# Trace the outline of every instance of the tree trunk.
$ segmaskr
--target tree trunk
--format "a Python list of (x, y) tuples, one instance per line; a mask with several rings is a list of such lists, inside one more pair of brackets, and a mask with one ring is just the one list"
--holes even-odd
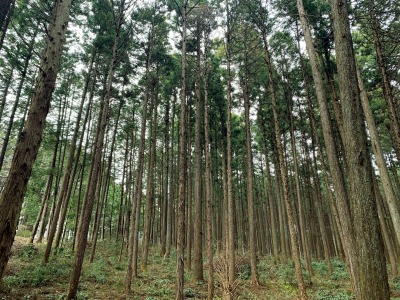
[(400, 127), (398, 115), (398, 111), (396, 108), (396, 100), (394, 96), (393, 89), (388, 73), (386, 66), (385, 58), (383, 52), (383, 48), (379, 32), (380, 30), (380, 26), (379, 21), (375, 13), (375, 6), (377, 5), (374, 0), (369, 0), (369, 12), (370, 20), (374, 43), (377, 61), (383, 85), (383, 90), (385, 99), (389, 110), (390, 126), (392, 133), (391, 137), (392, 137), (394, 143), (394, 147), (398, 162), (400, 159)]
[[(297, 5), (299, 13), (306, 44), (307, 51), (310, 58), (311, 67), (319, 106), (323, 133), (328, 160), (331, 171), (331, 175), (335, 190), (336, 205), (340, 222), (338, 224), (340, 229), (350, 273), (353, 289), (356, 289), (357, 284), (356, 269), (356, 250), (353, 245), (355, 244), (354, 228), (353, 228), (349, 204), (349, 199), (346, 188), (343, 172), (338, 158), (336, 142), (333, 137), (333, 132), (332, 125), (322, 78), (318, 65), (318, 61), (311, 34), (306, 17), (303, 5), (302, 0), (297, 0)], [(311, 107), (310, 99), (308, 97), (309, 105)]]
[(245, 72), (242, 85), (245, 114), (246, 150), (246, 189), (247, 207), (249, 227), (248, 233), (249, 235), (249, 240), (248, 242), (250, 250), (251, 278), (251, 283), (259, 286), (257, 266), (257, 256), (256, 233), (254, 206), (254, 197), (253, 193), (254, 189), (253, 175), (253, 157), (251, 145), (250, 120), (250, 103), (248, 87), (249, 67), (249, 51), (247, 43), (248, 42), (247, 31), (247, 26), (244, 30), (244, 64)]
[(181, 111), (180, 110), (179, 155), (179, 172), (178, 187), (177, 230), (177, 242), (176, 257), (177, 261), (176, 274), (176, 300), (183, 300), (184, 298), (183, 292), (184, 284), (184, 256), (185, 224), (184, 220), (185, 212), (185, 188), (187, 180), (186, 179), (186, 142), (187, 138), (186, 117), (186, 67), (187, 19), (188, 0), (184, 0), (183, 5), (181, 8), (182, 36), (181, 65), (182, 70), (181, 77), (180, 105)]
[(361, 74), (357, 66), (357, 74), (360, 92), (361, 102), (367, 124), (368, 128), (373, 151), (375, 155), (376, 161), (381, 178), (383, 189), (385, 196), (386, 202), (388, 205), (390, 214), (397, 240), (400, 246), (400, 209), (389, 174), (386, 163), (384, 158), (382, 149), (379, 141), (379, 137), (369, 102), (368, 96), (363, 83)]
[[(21, 72), (19, 84), (18, 85), (14, 103), (12, 108), (11, 113), (5, 135), (2, 145), (0, 153), (0, 172), (3, 166), (4, 160), (10, 137), (12, 128), (14, 123), (14, 119), (19, 103), (19, 102), (23, 88), (27, 73), (29, 64), (33, 53), (33, 49), (36, 36), (37, 32), (35, 31), (29, 44)], [(9, 89), (6, 85), (6, 91)], [(5, 95), (4, 96), (4, 102), (5, 100)]]
[(201, 90), (201, 50), (200, 46), (201, 32), (199, 28), (200, 24), (197, 24), (197, 29), (196, 33), (197, 45), (196, 74), (195, 92), (196, 98), (195, 131), (195, 193), (194, 200), (195, 198), (194, 208), (195, 212), (194, 217), (194, 241), (193, 250), (194, 254), (193, 263), (193, 275), (195, 281), (204, 281), (203, 268), (203, 203), (202, 180), (203, 171), (202, 164), (202, 158), (203, 150), (201, 125), (202, 111), (201, 107), (202, 101), (200, 88)]
[(0, 279), (2, 278), (5, 267), (8, 261), (23, 201), (23, 199), (31, 173), (33, 164), (36, 158), (40, 145), (45, 124), (45, 120), (49, 110), (51, 98), (54, 90), (63, 45), (65, 41), (65, 33), (67, 29), (71, 0), (56, 1), (52, 14), (51, 21), (47, 30), (47, 35), (45, 43), (45, 47), (35, 90), (27, 120), (23, 131), (17, 143), (8, 178), (0, 199), (0, 210), (2, 213), (0, 216)]
[(272, 64), (269, 52), (265, 28), (263, 28), (262, 35), (264, 46), (265, 60), (267, 68), (269, 85), (269, 89), (272, 99), (272, 107), (274, 118), (274, 128), (276, 143), (278, 154), (278, 159), (282, 184), (284, 201), (286, 207), (289, 230), (293, 258), (295, 265), (296, 276), (300, 295), (300, 299), (304, 300), (308, 299), (301, 268), (298, 245), (298, 238), (294, 226), (294, 220), (293, 209), (289, 194), (288, 178), (283, 148), (283, 144), (281, 136), (281, 132), (279, 122), (279, 118), (277, 110), (277, 99), (274, 85), (272, 69)]
[(349, 189), (349, 195), (353, 212), (355, 239), (355, 243), (357, 251), (357, 287), (355, 291), (356, 299), (364, 300), (375, 299), (390, 299), (385, 258), (383, 248), (383, 243), (380, 231), (373, 185), (372, 180), (373, 175), (370, 157), (368, 151), (366, 134), (357, 79), (356, 65), (348, 16), (347, 3), (342, 0), (331, 0), (332, 9), (334, 36), (338, 75), (344, 124), (344, 142), (346, 161), (348, 165)]
[(62, 215), (59, 221), (59, 218), (62, 205), (66, 206), (65, 207), (65, 212), (68, 205), (69, 199), (66, 198), (66, 194), (71, 176), (72, 167), (73, 165), (76, 146), (80, 125), (80, 121), (82, 113), (90, 78), (93, 65), (94, 57), (94, 53), (92, 53), (92, 58), (89, 66), (89, 70), (86, 79), (81, 101), (74, 130), (72, 139), (69, 151), (69, 155), (59, 194), (59, 197), (55, 211), (52, 224), (49, 230), (44, 258), (44, 262), (48, 263), (52, 247), (54, 237), (55, 237), (57, 226), (59, 223), (59, 228), (57, 236), (59, 242), (61, 235), (65, 216)]
[[(101, 161), (105, 134), (108, 121), (109, 108), (112, 89), (113, 77), (117, 61), (117, 52), (119, 41), (119, 36), (124, 19), (124, 15), (123, 14), (119, 16), (118, 24), (116, 24), (114, 40), (107, 78), (106, 89), (101, 104), (94, 145), (91, 163), (91, 174), (90, 174), (86, 193), (84, 206), (80, 218), (80, 223), (77, 241), (77, 250), (75, 255), (73, 271), (71, 276), (67, 299), (73, 299), (76, 297), (85, 251), (87, 244), (87, 238), (94, 201), (101, 168)], [(119, 5), (123, 12), (124, 4), (124, 0)]]
[[(5, 34), (7, 27), (7, 20), (9, 20), (10, 16), (11, 13), (15, 4), (15, 0), (2, 0), (0, 3), (0, 30)], [(2, 47), (2, 42), (0, 45), (0, 50)]]
[(228, 287), (228, 291), (223, 291), (226, 293), (224, 299), (231, 299), (233, 295), (231, 295), (231, 289), (233, 289), (236, 277), (235, 262), (234, 226), (234, 201), (232, 193), (232, 116), (231, 112), (232, 108), (232, 97), (231, 93), (232, 89), (231, 68), (231, 35), (232, 35), (230, 22), (231, 14), (228, 2), (227, 0), (225, 2), (227, 18), (226, 23), (226, 46), (225, 46), (227, 65), (227, 74), (226, 113), (226, 178), (227, 206), (226, 210), (227, 214), (226, 239), (226, 253), (227, 271)]
[(150, 152), (149, 157), (147, 178), (146, 197), (145, 216), (143, 232), (143, 240), (142, 265), (142, 270), (147, 270), (148, 258), (149, 246), (151, 234), (151, 228), (152, 212), (155, 205), (155, 175), (154, 175), (156, 164), (156, 150), (158, 118), (158, 86), (159, 88), (158, 77), (153, 84), (153, 96), (154, 106), (153, 110), (152, 123), (150, 127)]
[(12, 64), (9, 74), (5, 77), (7, 78), (4, 84), (4, 88), (0, 104), (0, 120), (4, 119), (3, 118), (3, 114), (5, 106), (8, 93), (10, 87), (13, 80), (14, 71), (14, 67)]
[(208, 262), (207, 266), (208, 274), (208, 290), (207, 299), (212, 300), (214, 293), (213, 264), (213, 211), (211, 191), (211, 166), (210, 143), (209, 108), (208, 85), (208, 72), (209, 74), (208, 65), (209, 43), (209, 28), (207, 28), (205, 32), (205, 40), (204, 63), (205, 64), (203, 74), (204, 103), (204, 143), (205, 165), (205, 198), (207, 221), (206, 219), (207, 227), (206, 225), (207, 235), (207, 252)]
[(146, 84), (144, 98), (142, 105), (142, 113), (139, 148), (138, 153), (138, 158), (134, 188), (133, 200), (130, 218), (128, 253), (128, 264), (125, 285), (125, 291), (129, 294), (131, 291), (132, 275), (136, 277), (137, 273), (138, 245), (139, 223), (142, 192), (144, 156), (145, 139), (147, 115), (147, 111), (148, 101), (150, 96), (149, 93), (151, 78), (150, 69), (150, 65), (152, 57), (153, 29), (153, 24), (148, 39), (148, 43), (146, 49)]

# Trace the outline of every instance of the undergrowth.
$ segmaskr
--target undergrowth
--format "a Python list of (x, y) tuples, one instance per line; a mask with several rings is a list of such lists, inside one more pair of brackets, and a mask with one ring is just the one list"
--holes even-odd
[[(174, 252), (167, 258), (160, 257), (158, 247), (151, 248), (148, 268), (144, 271), (139, 270), (139, 277), (134, 279), (132, 283), (133, 294), (125, 295), (124, 286), (127, 265), (126, 248), (123, 249), (122, 260), (118, 259), (121, 247), (120, 242), (99, 241), (94, 261), (90, 264), (88, 259), (91, 248), (89, 247), (84, 264), (77, 299), (81, 300), (98, 299), (121, 299), (166, 300), (175, 298), (175, 267), (176, 257)], [(11, 289), (10, 297), (0, 295), (0, 299), (49, 299), (58, 300), (65, 299), (74, 256), (67, 243), (56, 255), (52, 255), (50, 261), (46, 266), (42, 263), (45, 244), (28, 244), (24, 237), (25, 244), (14, 249), (4, 280), (5, 285)], [(258, 267), (259, 273), (260, 286), (255, 286), (250, 283), (251, 270), (249, 260), (246, 256), (238, 256), (236, 270), (237, 280), (232, 291), (235, 299), (249, 299), (288, 300), (297, 298), (297, 284), (293, 261), (283, 264), (276, 264), (271, 257), (260, 258)], [(332, 259), (333, 272), (329, 274), (329, 269), (324, 261), (312, 261), (313, 272), (311, 276), (306, 271), (303, 264), (303, 272), (310, 300), (350, 300), (354, 299), (350, 291), (349, 280), (346, 264), (337, 259)], [(207, 282), (196, 282), (192, 279), (191, 272), (187, 270), (185, 274), (185, 287), (184, 294), (186, 299), (206, 299), (207, 293)], [(222, 299), (223, 290), (226, 286), (223, 261), (217, 255), (214, 261), (217, 269), (215, 275), (215, 299)], [(390, 284), (392, 293), (392, 300), (400, 300), (400, 276), (391, 276)]]

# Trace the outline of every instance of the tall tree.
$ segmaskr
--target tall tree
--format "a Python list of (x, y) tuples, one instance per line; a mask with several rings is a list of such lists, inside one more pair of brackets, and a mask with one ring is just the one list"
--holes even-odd
[(118, 49), (120, 45), (120, 36), (122, 32), (123, 26), (126, 20), (125, 11), (129, 6), (125, 4), (125, 0), (123, 0), (110, 9), (117, 10), (114, 14), (114, 20), (115, 30), (112, 50), (107, 77), (104, 94), (101, 100), (101, 105), (96, 132), (92, 158), (91, 159), (91, 170), (86, 192), (84, 205), (80, 217), (80, 223), (77, 240), (77, 250), (75, 256), (73, 270), (71, 276), (67, 299), (72, 299), (76, 298), (77, 291), (84, 257), (87, 244), (87, 238), (91, 216), (101, 169), (104, 140), (107, 125), (112, 88), (114, 74), (118, 60)]
[(184, 287), (184, 258), (185, 224), (185, 218), (186, 178), (186, 145), (187, 139), (186, 116), (187, 107), (186, 100), (186, 58), (187, 36), (187, 18), (189, 10), (189, 0), (183, 0), (183, 1), (180, 7), (180, 20), (182, 28), (181, 70), (181, 80), (180, 103), (180, 120), (179, 143), (179, 151), (178, 156), (179, 160), (178, 181), (178, 199), (177, 216), (178, 220), (177, 225), (177, 236), (176, 257), (177, 261), (176, 274), (176, 300), (180, 300), (184, 299), (183, 289)]
[(231, 11), (229, 2), (225, 0), (226, 17), (225, 48), (225, 52), (227, 64), (227, 74), (226, 102), (227, 106), (226, 111), (226, 173), (224, 174), (226, 177), (226, 199), (225, 203), (227, 207), (225, 208), (226, 212), (225, 224), (226, 234), (226, 247), (225, 258), (227, 267), (226, 274), (229, 284), (228, 291), (224, 291), (225, 295), (224, 296), (225, 299), (231, 299), (232, 296), (230, 290), (234, 285), (236, 276), (235, 267), (235, 254), (234, 231), (234, 202), (232, 192), (232, 111), (232, 89), (231, 66), (231, 46), (232, 35), (231, 20)]
[(27, 185), (29, 179), (32, 171), (32, 166), (36, 158), (41, 143), (45, 120), (49, 110), (51, 100), (55, 85), (63, 46), (65, 42), (65, 36), (67, 28), (71, 4), (71, 0), (56, 1), (51, 15), (51, 19), (47, 29), (46, 41), (35, 89), (25, 126), (20, 136), (15, 149), (9, 175), (5, 186), (0, 198), (0, 210), (2, 213), (0, 217), (0, 279), (2, 279), (5, 267), (8, 261)]
[(338, 80), (341, 98), (344, 126), (344, 146), (346, 161), (348, 165), (349, 183), (349, 196), (353, 214), (356, 247), (357, 251), (357, 287), (355, 291), (356, 299), (390, 299), (385, 258), (383, 248), (383, 243), (379, 226), (374, 190), (374, 186), (372, 182), (373, 175), (371, 161), (368, 150), (366, 133), (357, 78), (356, 66), (352, 38), (349, 21), (347, 1), (337, 0), (331, 0), (336, 58), (338, 71)]

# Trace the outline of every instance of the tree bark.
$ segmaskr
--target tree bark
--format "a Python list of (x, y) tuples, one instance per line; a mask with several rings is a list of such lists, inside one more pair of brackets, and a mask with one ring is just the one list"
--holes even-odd
[(195, 88), (196, 102), (195, 127), (195, 197), (194, 210), (195, 208), (194, 221), (194, 225), (193, 266), (193, 274), (195, 281), (204, 281), (203, 268), (203, 203), (202, 180), (203, 169), (202, 166), (202, 156), (203, 150), (201, 138), (202, 138), (201, 125), (202, 110), (201, 107), (202, 102), (201, 95), (201, 50), (200, 46), (201, 30), (199, 29), (200, 25), (197, 23), (196, 39), (197, 37), (196, 78)]
[(138, 243), (140, 210), (142, 194), (144, 155), (145, 139), (148, 103), (149, 98), (151, 77), (150, 70), (150, 64), (152, 60), (153, 24), (148, 37), (148, 43), (146, 49), (146, 83), (144, 96), (144, 100), (142, 104), (142, 112), (140, 136), (140, 140), (138, 154), (138, 159), (136, 173), (132, 206), (131, 210), (129, 231), (128, 236), (129, 236), (128, 253), (128, 264), (125, 282), (125, 291), (130, 294), (131, 288), (132, 276), (137, 276)]
[(242, 80), (243, 97), (245, 112), (246, 152), (246, 190), (247, 206), (249, 229), (248, 227), (249, 240), (248, 242), (250, 250), (251, 279), (251, 283), (259, 286), (257, 266), (257, 256), (256, 233), (254, 205), (254, 200), (253, 159), (251, 144), (250, 119), (250, 105), (248, 80), (249, 74), (249, 51), (247, 41), (248, 43), (247, 30), (247, 26), (244, 30), (244, 77)]
[(205, 166), (205, 198), (207, 221), (206, 219), (207, 241), (207, 252), (208, 262), (207, 266), (208, 274), (208, 290), (207, 299), (212, 300), (214, 293), (213, 264), (213, 211), (211, 189), (211, 171), (210, 138), (209, 100), (208, 93), (208, 76), (209, 72), (208, 67), (209, 39), (209, 28), (207, 28), (205, 32), (205, 40), (204, 63), (203, 79), (204, 101), (204, 144)]
[(397, 241), (400, 246), (400, 209), (389, 174), (379, 139), (378, 133), (369, 102), (368, 96), (363, 83), (361, 74), (357, 66), (357, 76), (359, 85), (361, 102), (367, 124), (368, 128), (373, 151), (375, 155), (376, 161), (381, 179), (386, 201), (388, 205), (390, 214), (397, 240)]
[(236, 277), (235, 262), (234, 226), (234, 201), (232, 193), (232, 112), (231, 114), (232, 106), (232, 97), (231, 93), (232, 89), (231, 66), (231, 34), (232, 36), (230, 20), (231, 22), (230, 8), (227, 0), (225, 0), (227, 18), (226, 23), (226, 46), (225, 46), (227, 65), (227, 81), (226, 104), (227, 104), (226, 111), (226, 195), (227, 193), (226, 202), (227, 221), (226, 230), (226, 247), (227, 277), (229, 284), (228, 291), (223, 291), (226, 293), (224, 299), (231, 299), (231, 289), (233, 289)]
[[(355, 244), (355, 238), (349, 204), (349, 199), (345, 184), (343, 172), (338, 158), (336, 142), (333, 137), (333, 131), (324, 88), (321, 73), (318, 64), (318, 60), (311, 35), (303, 5), (302, 0), (297, 0), (297, 5), (299, 13), (306, 44), (307, 52), (310, 58), (311, 67), (318, 101), (322, 124), (323, 133), (327, 155), (335, 190), (336, 206), (338, 213), (339, 221), (338, 225), (340, 229), (350, 273), (353, 289), (356, 289), (357, 284), (356, 269), (356, 250), (353, 245)], [(310, 99), (308, 97), (309, 105), (311, 107)]]
[(154, 173), (156, 165), (156, 148), (158, 120), (158, 77), (153, 84), (153, 96), (154, 106), (153, 110), (152, 123), (150, 127), (150, 149), (147, 178), (146, 197), (145, 215), (143, 233), (143, 240), (142, 265), (142, 270), (147, 270), (149, 246), (151, 235), (151, 228), (152, 212), (155, 205), (155, 177)]
[(289, 229), (290, 239), (292, 247), (292, 252), (295, 268), (299, 292), (300, 294), (300, 299), (304, 300), (308, 299), (301, 268), (298, 245), (298, 238), (295, 231), (293, 209), (289, 194), (288, 178), (283, 148), (283, 144), (281, 136), (281, 131), (279, 123), (279, 118), (277, 110), (277, 98), (273, 80), (272, 66), (265, 29), (263, 27), (262, 36), (264, 47), (265, 61), (268, 73), (269, 89), (272, 99), (272, 107), (274, 119), (274, 128), (280, 171), (283, 193), (283, 197), (287, 213), (287, 218)]
[(71, 3), (71, 0), (59, 0), (55, 4), (47, 31), (47, 35), (45, 43), (45, 47), (35, 90), (28, 116), (24, 129), (17, 143), (8, 178), (0, 199), (0, 210), (2, 213), (0, 216), (0, 279), (2, 278), (5, 267), (8, 261), (23, 201), (23, 199), (31, 173), (33, 164), (36, 158), (41, 143), (46, 117), (50, 107), (50, 103), (54, 89), (63, 45), (65, 41), (65, 34), (68, 22)]
[[(80, 223), (77, 241), (77, 250), (75, 255), (73, 271), (71, 276), (67, 299), (72, 299), (76, 298), (77, 291), (84, 257), (87, 244), (87, 238), (92, 211), (101, 168), (101, 161), (105, 134), (108, 121), (109, 110), (114, 72), (117, 64), (117, 51), (119, 43), (119, 37), (124, 19), (124, 15), (123, 14), (119, 16), (118, 23), (116, 24), (115, 33), (112, 50), (112, 55), (110, 60), (105, 92), (101, 104), (94, 145), (91, 163), (91, 172), (87, 188), (84, 205), (80, 218)], [(119, 4), (122, 11), (124, 7), (124, 0)]]
[(187, 26), (187, 19), (188, 1), (184, 0), (181, 8), (182, 36), (181, 65), (182, 70), (181, 75), (180, 107), (181, 109), (180, 113), (179, 152), (179, 172), (178, 187), (177, 230), (177, 242), (176, 257), (177, 261), (176, 274), (176, 300), (183, 300), (184, 298), (183, 292), (184, 284), (184, 256), (185, 224), (184, 220), (185, 212), (185, 188), (187, 180), (186, 179), (186, 141), (187, 137), (186, 130), (187, 132), (186, 123), (186, 112), (187, 108), (186, 101), (186, 60)]
[(94, 57), (94, 52), (89, 66), (89, 70), (85, 82), (85, 84), (80, 105), (74, 130), (72, 139), (69, 151), (69, 155), (59, 194), (59, 198), (57, 204), (47, 239), (47, 243), (44, 257), (44, 261), (46, 264), (48, 263), (52, 247), (54, 237), (55, 237), (57, 226), (59, 223), (59, 231), (57, 235), (59, 240), (61, 236), (65, 216), (59, 220), (60, 213), (62, 205), (68, 206), (69, 199), (66, 198), (66, 194), (71, 174), (74, 158), (79, 129), (80, 127), (80, 121), (83, 109), (84, 102), (86, 95), (93, 65)]
[(349, 183), (349, 196), (353, 212), (355, 239), (355, 243), (357, 251), (357, 287), (355, 291), (356, 299), (364, 300), (375, 299), (390, 299), (385, 258), (383, 248), (383, 243), (379, 226), (374, 190), (372, 182), (372, 167), (367, 145), (367, 140), (359, 91), (358, 87), (356, 67), (347, 9), (347, 1), (339, 0), (331, 0), (333, 21), (334, 36), (338, 73), (338, 78), (344, 122), (344, 146), (346, 161), (348, 165)]

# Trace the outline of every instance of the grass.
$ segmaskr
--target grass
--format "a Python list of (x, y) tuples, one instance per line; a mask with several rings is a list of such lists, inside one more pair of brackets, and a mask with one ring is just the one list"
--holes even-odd
[[(108, 241), (103, 242), (99, 241), (94, 263), (90, 263), (85, 258), (77, 299), (125, 299), (162, 300), (173, 299), (175, 295), (175, 255), (171, 252), (171, 257), (165, 259), (160, 257), (158, 248), (151, 248), (148, 269), (140, 273), (139, 278), (134, 278), (132, 285), (132, 294), (126, 295), (124, 291), (124, 284), (127, 265), (125, 252), (122, 260), (118, 261), (121, 244)], [(49, 299), (58, 300), (65, 299), (73, 260), (73, 254), (68, 245), (55, 256), (51, 257), (50, 263), (45, 266), (42, 262), (45, 244), (29, 244), (27, 237), (17, 237), (4, 280), (5, 285), (12, 290), (9, 294), (0, 294), (0, 299)], [(297, 298), (297, 286), (293, 261), (286, 264), (274, 264), (273, 259), (269, 257), (259, 259), (259, 270), (260, 286), (251, 285), (250, 280), (251, 273), (248, 260), (245, 256), (237, 266), (237, 288), (235, 292), (238, 300), (245, 299), (289, 300)], [(311, 277), (304, 271), (307, 286), (307, 290), (310, 300), (352, 300), (346, 264), (337, 259), (332, 260), (333, 271), (331, 275), (324, 261), (312, 261), (313, 276)], [(196, 282), (192, 279), (190, 270), (185, 272), (185, 287), (184, 294), (186, 299), (206, 299), (207, 291), (207, 284), (203, 282)], [(391, 277), (390, 283), (392, 294), (392, 300), (400, 300), (400, 276)], [(216, 275), (215, 292), (215, 299), (222, 299), (222, 285)], [(86, 256), (89, 256), (90, 247)]]

